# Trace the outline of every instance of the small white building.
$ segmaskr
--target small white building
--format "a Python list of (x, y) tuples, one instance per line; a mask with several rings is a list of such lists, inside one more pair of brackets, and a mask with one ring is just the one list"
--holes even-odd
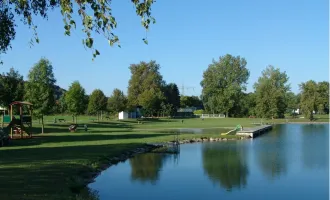
[(120, 119), (118, 120), (128, 119), (128, 113), (123, 111), (121, 112), (119, 112), (118, 118)]

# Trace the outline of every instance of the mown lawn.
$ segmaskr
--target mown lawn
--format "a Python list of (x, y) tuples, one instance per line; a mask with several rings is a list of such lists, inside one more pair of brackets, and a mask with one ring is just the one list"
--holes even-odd
[[(173, 140), (174, 135), (170, 133), (162, 133), (159, 131), (145, 131), (133, 130), (137, 127), (152, 127), (152, 124), (159, 128), (168, 126), (167, 120), (153, 121), (149, 121), (144, 124), (138, 125), (136, 121), (132, 121), (120, 122), (116, 121), (94, 122), (88, 122), (88, 119), (81, 118), (80, 124), (88, 124), (89, 131), (85, 132), (80, 126), (77, 133), (69, 133), (68, 128), (70, 122), (53, 124), (49, 118), (46, 125), (45, 134), (35, 134), (40, 132), (40, 126), (37, 121), (34, 121), (34, 136), (32, 139), (14, 140), (11, 146), (0, 148), (0, 199), (68, 199), (74, 195), (70, 189), (76, 182), (72, 177), (79, 177), (98, 167), (101, 158), (119, 155), (120, 153), (140, 146), (147, 142), (157, 142)], [(179, 137), (187, 139), (200, 136), (197, 134), (183, 134)], [(221, 137), (219, 133), (202, 135), (208, 137)], [(177, 123), (181, 127), (183, 126), (180, 121), (170, 123)], [(193, 121), (188, 124), (188, 119), (185, 127), (188, 127)], [(228, 137), (236, 137), (234, 136), (225, 136)]]
[[(78, 178), (93, 170), (101, 165), (105, 157), (110, 157), (118, 155), (123, 152), (141, 146), (147, 142), (160, 142), (173, 140), (174, 136), (172, 132), (164, 133), (163, 130), (177, 128), (204, 128), (225, 127), (232, 128), (239, 124), (245, 127), (254, 126), (250, 123), (260, 122), (260, 119), (236, 119), (232, 118), (218, 119), (183, 119), (183, 124), (181, 119), (158, 119), (146, 120), (141, 125), (135, 120), (117, 121), (119, 120), (106, 120), (102, 122), (91, 122), (90, 118), (96, 118), (83, 116), (78, 118), (79, 125), (87, 124), (89, 129), (86, 133), (81, 126), (76, 133), (69, 133), (68, 127), (72, 120), (71, 116), (56, 116), (56, 118), (65, 118), (67, 122), (53, 124), (54, 116), (49, 116), (45, 118), (46, 125), (45, 134), (40, 134), (40, 125), (36, 119), (34, 122), (34, 139), (14, 140), (11, 146), (0, 148), (0, 199), (31, 199), (38, 200), (69, 199), (75, 196), (71, 189), (76, 183)], [(179, 138), (186, 139), (202, 136), (201, 134), (181, 134)], [(209, 133), (202, 135), (207, 137), (236, 137), (234, 136), (220, 136), (220, 133)], [(282, 122), (279, 120), (274, 120), (274, 122)]]

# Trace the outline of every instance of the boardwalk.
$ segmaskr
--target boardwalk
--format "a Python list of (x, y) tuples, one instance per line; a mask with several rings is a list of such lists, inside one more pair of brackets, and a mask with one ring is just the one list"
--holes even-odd
[(237, 132), (236, 135), (244, 136), (248, 136), (249, 137), (254, 138), (272, 129), (272, 125), (261, 125), (263, 126), (259, 126), (251, 128), (245, 128), (242, 130)]

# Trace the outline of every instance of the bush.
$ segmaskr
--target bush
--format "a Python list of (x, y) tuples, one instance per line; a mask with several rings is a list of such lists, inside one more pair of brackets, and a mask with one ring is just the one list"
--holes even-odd
[(195, 110), (194, 113), (195, 115), (199, 115), (204, 114), (204, 110)]

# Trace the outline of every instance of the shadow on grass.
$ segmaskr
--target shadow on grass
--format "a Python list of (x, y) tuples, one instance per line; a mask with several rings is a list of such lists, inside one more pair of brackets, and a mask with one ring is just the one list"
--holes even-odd
[(50, 135), (41, 135), (35, 136), (31, 138), (15, 140), (12, 140), (10, 146), (28, 146), (39, 145), (49, 143), (74, 142), (73, 143), (100, 141), (115, 140), (136, 139), (151, 138), (155, 137), (168, 136), (173, 135), (173, 133), (151, 134), (138, 134), (140, 133), (134, 134), (109, 134), (105, 135), (101, 134), (85, 133), (87, 134), (73, 135), (56, 135), (58, 136)]
[(88, 174), (93, 169), (91, 164), (99, 161), (101, 157), (107, 156), (108, 157), (119, 155), (125, 151), (142, 145), (138, 143), (131, 143), (129, 144), (90, 145), (78, 146), (72, 146), (41, 148), (12, 149), (0, 150), (0, 199), (10, 199), (14, 200), (19, 199), (49, 200), (58, 199), (69, 199), (70, 195), (72, 195), (72, 188), (75, 183), (71, 177), (81, 177)]

